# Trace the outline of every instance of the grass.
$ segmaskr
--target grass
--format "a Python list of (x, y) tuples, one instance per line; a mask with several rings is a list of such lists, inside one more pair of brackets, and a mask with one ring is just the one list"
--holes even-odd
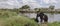
[(37, 26), (37, 24), (38, 23), (34, 22), (34, 20), (31, 20), (25, 17), (24, 18), (21, 16), (13, 16), (5, 19), (3, 24), (5, 25), (3, 26)]
[(18, 13), (15, 12), (5, 11), (0, 10), (0, 26), (38, 26), (38, 25), (35, 21), (28, 18), (24, 16), (20, 16), (16, 14)]
[(48, 26), (60, 26), (60, 22), (54, 22), (52, 23), (48, 23)]
[(41, 24), (39, 25), (42, 26), (60, 26), (60, 22), (53, 22), (53, 23)]
[[(34, 21), (34, 17), (33, 19), (27, 18), (28, 17), (18, 15), (16, 12), (8, 11), (4, 11), (0, 10), (0, 26), (38, 26), (38, 24)], [(60, 26), (60, 22), (54, 22), (52, 23), (48, 23), (48, 26)]]

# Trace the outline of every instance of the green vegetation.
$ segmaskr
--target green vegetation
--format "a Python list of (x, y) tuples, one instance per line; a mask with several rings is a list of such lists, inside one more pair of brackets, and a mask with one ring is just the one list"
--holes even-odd
[(37, 26), (37, 25), (34, 21), (29, 19), (25, 17), (24, 18), (20, 16), (15, 16), (8, 18), (6, 20), (2, 20), (4, 21), (3, 25), (6, 26)]
[[(14, 10), (15, 9), (11, 10), (6, 10), (2, 9), (4, 10), (0, 10), (0, 26), (38, 26), (38, 24), (34, 21), (34, 17), (33, 19), (27, 18), (28, 17), (18, 15), (16, 9)], [(60, 22), (54, 22), (52, 23), (48, 23), (48, 26), (60, 26)]]
[(0, 10), (0, 26), (38, 26), (38, 25), (35, 21), (23, 16), (19, 16), (16, 12), (6, 11), (4, 11)]
[(29, 9), (31, 7), (27, 5), (25, 5), (20, 8), (18, 9)]
[(54, 10), (55, 6), (54, 5), (50, 5), (49, 8), (49, 9)]
[(60, 22), (54, 22), (52, 23), (48, 23), (48, 26), (60, 26)]

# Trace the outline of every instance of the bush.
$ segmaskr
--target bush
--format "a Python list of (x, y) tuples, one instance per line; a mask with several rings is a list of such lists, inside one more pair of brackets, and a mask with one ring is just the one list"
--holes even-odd
[(48, 26), (60, 26), (60, 22), (54, 22), (52, 23), (48, 23)]
[(2, 24), (5, 26), (38, 26), (36, 22), (33, 21), (35, 20), (31, 20), (25, 17), (19, 16), (13, 16), (8, 18), (4, 20), (3, 20)]
[(14, 16), (18, 15), (16, 13), (16, 12), (4, 11), (0, 10), (0, 18), (4, 18)]
[[(38, 26), (38, 25), (35, 21), (28, 18), (24, 16), (20, 16), (16, 14), (18, 13), (14, 12), (6, 11), (1, 11), (0, 9), (0, 26)], [(5, 18), (5, 19), (4, 20), (4, 18)]]

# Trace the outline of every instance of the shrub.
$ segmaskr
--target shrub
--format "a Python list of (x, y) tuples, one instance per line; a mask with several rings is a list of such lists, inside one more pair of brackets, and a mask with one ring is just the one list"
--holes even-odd
[(35, 20), (31, 20), (26, 17), (18, 16), (13, 16), (8, 18), (4, 20), (3, 21), (3, 25), (6, 26), (38, 26), (36, 22), (33, 21)]
[(52, 23), (48, 23), (48, 26), (60, 26), (60, 22), (54, 22)]
[(0, 10), (0, 26), (38, 26), (36, 22), (35, 21), (28, 18), (24, 16), (17, 15), (17, 13), (15, 12), (8, 11), (4, 11)]
[(0, 18), (4, 18), (14, 16), (18, 15), (16, 13), (16, 12), (5, 11), (1, 11), (0, 9)]

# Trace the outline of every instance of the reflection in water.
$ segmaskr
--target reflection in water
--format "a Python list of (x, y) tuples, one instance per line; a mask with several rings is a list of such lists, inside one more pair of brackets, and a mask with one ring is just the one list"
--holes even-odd
[[(55, 22), (55, 21), (59, 22), (60, 20), (60, 14), (55, 14), (45, 13), (48, 17), (48, 22)], [(30, 18), (36, 18), (36, 13), (24, 13), (24, 15)], [(38, 17), (38, 19), (39, 19), (39, 18)]]

